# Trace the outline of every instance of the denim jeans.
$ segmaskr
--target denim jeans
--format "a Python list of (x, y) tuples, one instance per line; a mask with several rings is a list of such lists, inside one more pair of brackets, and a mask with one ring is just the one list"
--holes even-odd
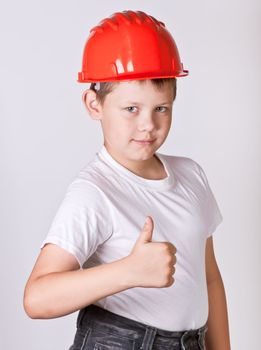
[(77, 319), (77, 328), (73, 343), (68, 350), (171, 350), (205, 350), (205, 333), (208, 329), (206, 324), (199, 328), (194, 330), (172, 331), (165, 330), (150, 326), (140, 322), (127, 318), (104, 309), (94, 304), (91, 304), (79, 311)]

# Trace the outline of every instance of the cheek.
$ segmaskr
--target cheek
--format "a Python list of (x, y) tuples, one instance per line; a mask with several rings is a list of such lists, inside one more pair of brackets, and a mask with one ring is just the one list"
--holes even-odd
[(116, 118), (113, 120), (107, 121), (106, 128), (108, 134), (115, 136), (119, 139), (125, 139), (127, 135), (131, 135), (135, 127), (133, 121), (132, 122), (128, 120), (119, 118), (117, 120)]
[(121, 131), (123, 132), (121, 133), (127, 134), (131, 133), (135, 128), (136, 127), (135, 124), (134, 120), (133, 120), (130, 118), (119, 118), (117, 122), (117, 129)]
[(168, 130), (170, 128), (171, 124), (171, 118), (167, 117), (166, 118), (164, 117), (165, 118), (162, 117), (159, 121), (158, 127), (162, 130)]
[(169, 117), (165, 119), (164, 122), (164, 126), (166, 129), (170, 128), (172, 121), (172, 119), (173, 118)]

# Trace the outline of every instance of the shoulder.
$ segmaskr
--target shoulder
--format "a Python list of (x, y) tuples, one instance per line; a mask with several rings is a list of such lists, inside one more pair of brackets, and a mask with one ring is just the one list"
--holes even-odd
[(179, 180), (181, 182), (185, 184), (191, 184), (194, 186), (198, 186), (205, 189), (209, 187), (208, 179), (203, 168), (199, 162), (194, 159), (190, 157), (164, 154), (160, 154), (168, 165), (174, 174)]
[(81, 168), (75, 176), (70, 184), (68, 185), (66, 193), (66, 198), (79, 201), (89, 202), (93, 206), (94, 204), (101, 205), (106, 201), (106, 197), (104, 189), (107, 183), (109, 175), (106, 169), (102, 169), (102, 164), (96, 154), (88, 163)]
[(192, 158), (184, 156), (173, 155), (169, 155), (160, 153), (160, 155), (174, 171), (179, 172), (187, 172), (194, 173), (200, 175), (200, 171), (204, 171), (203, 170), (200, 164)]
[(94, 229), (98, 231), (111, 232), (112, 223), (110, 219), (111, 215), (111, 206), (103, 192), (99, 187), (89, 181), (80, 177), (76, 177), (69, 185), (67, 188), (56, 213), (54, 220), (54, 224), (52, 229), (58, 225), (61, 229), (67, 227), (68, 229), (68, 234), (70, 234), (70, 228), (74, 229), (79, 228), (83, 232), (88, 229)]
[(84, 207), (89, 210), (87, 211), (99, 209), (101, 210), (105, 209), (107, 200), (104, 191), (101, 189), (105, 186), (102, 185), (106, 178), (98, 168), (97, 164), (96, 157), (93, 159), (78, 171), (78, 172), (74, 177), (69, 185), (67, 186), (63, 202), (65, 205), (65, 203), (69, 206)]
[(101, 212), (105, 213), (107, 210), (109, 204), (106, 196), (104, 192), (98, 185), (91, 181), (78, 176), (70, 183), (66, 190), (63, 202), (67, 207), (78, 209), (83, 209), (89, 212)]

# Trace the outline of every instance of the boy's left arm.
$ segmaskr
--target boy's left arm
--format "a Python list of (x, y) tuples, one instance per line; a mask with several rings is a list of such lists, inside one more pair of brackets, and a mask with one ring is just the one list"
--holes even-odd
[(215, 258), (212, 235), (207, 239), (206, 246), (206, 275), (208, 291), (209, 307), (209, 314), (207, 324), (208, 329), (206, 333), (206, 346), (207, 350), (231, 350), (230, 344), (229, 331), (228, 315), (225, 291), (221, 275)]

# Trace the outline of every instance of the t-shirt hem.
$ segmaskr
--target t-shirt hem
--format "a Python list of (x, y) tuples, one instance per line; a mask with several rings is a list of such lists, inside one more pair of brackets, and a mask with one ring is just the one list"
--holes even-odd
[(85, 259), (82, 253), (75, 247), (70, 242), (63, 240), (60, 238), (56, 236), (49, 236), (51, 237), (47, 237), (42, 243), (40, 247), (40, 249), (42, 249), (46, 243), (51, 243), (55, 244), (64, 249), (73, 255), (77, 260), (81, 268), (85, 261)]
[(208, 231), (207, 237), (209, 237), (214, 233), (216, 229), (223, 220), (223, 217), (221, 213), (219, 212), (217, 215), (215, 222), (214, 222)]

